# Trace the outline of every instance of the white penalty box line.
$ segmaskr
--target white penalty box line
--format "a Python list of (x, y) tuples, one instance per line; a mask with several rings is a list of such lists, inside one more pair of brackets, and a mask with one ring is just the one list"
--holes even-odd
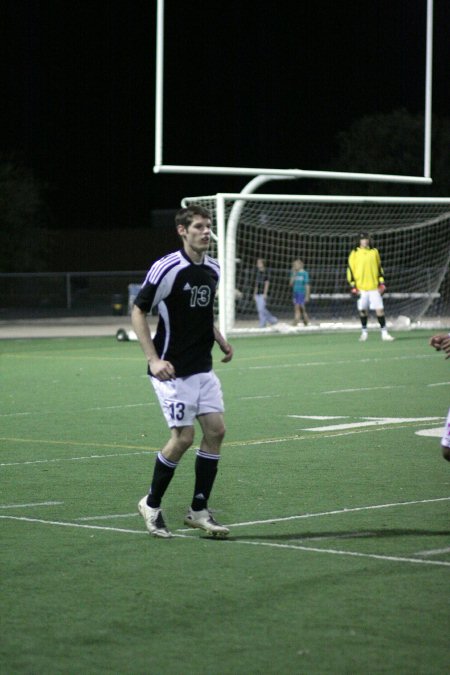
[[(450, 549), (436, 549), (428, 553), (424, 551), (418, 552), (424, 558), (415, 558), (378, 554), (373, 554), (335, 549), (328, 549), (297, 544), (282, 544), (271, 542), (260, 542), (244, 540), (235, 540), (231, 538), (227, 543), (266, 547), (280, 549), (297, 550), (322, 554), (356, 557), (395, 562), (450, 567), (450, 562), (439, 560), (430, 560), (425, 556), (447, 553)], [(450, 497), (442, 497), (429, 499), (345, 508), (329, 511), (302, 514), (291, 516), (263, 520), (232, 523), (228, 525), (233, 528), (247, 526), (268, 524), (335, 515), (381, 509), (449, 501)], [(33, 518), (22, 516), (0, 515), (0, 519), (42, 524), (54, 526), (79, 528), (84, 529), (143, 535), (148, 535), (147, 531), (127, 528), (120, 528), (65, 521), (48, 520), (40, 518)], [(58, 505), (64, 502), (42, 502), (37, 504), (6, 505), (0, 506), (2, 509)], [(173, 537), (192, 539), (193, 537), (191, 530), (179, 529)], [(138, 515), (139, 514), (110, 514), (110, 518), (124, 517)], [(187, 530), (192, 534), (184, 534)], [(99, 516), (100, 519), (106, 516)]]

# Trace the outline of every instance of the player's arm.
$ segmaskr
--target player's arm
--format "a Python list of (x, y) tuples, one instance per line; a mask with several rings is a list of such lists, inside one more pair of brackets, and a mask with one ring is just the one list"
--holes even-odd
[(264, 287), (263, 294), (266, 298), (268, 295), (268, 294), (270, 283), (268, 278), (266, 277), (265, 281), (264, 282)]
[(386, 288), (384, 276), (384, 272), (381, 264), (381, 260), (380, 255), (378, 250), (376, 248), (376, 259), (378, 270), (377, 269), (378, 279), (378, 290), (382, 295), (386, 290)]
[(226, 355), (224, 357), (221, 362), (227, 363), (232, 360), (233, 354), (233, 349), (229, 343), (225, 339), (222, 335), (220, 331), (214, 325), (214, 338), (222, 352)]
[(350, 291), (353, 296), (358, 297), (359, 293), (356, 283), (355, 277), (353, 273), (352, 265), (354, 262), (354, 252), (352, 251), (349, 256), (348, 260), (348, 264), (346, 274), (347, 280), (350, 286)]
[(307, 283), (305, 289), (305, 302), (309, 302), (310, 298), (310, 285), (311, 284)]
[(159, 380), (164, 381), (175, 378), (175, 371), (173, 365), (168, 361), (160, 359), (151, 337), (150, 328), (147, 319), (147, 312), (135, 304), (132, 310), (131, 319), (132, 325), (148, 363), (150, 373)]

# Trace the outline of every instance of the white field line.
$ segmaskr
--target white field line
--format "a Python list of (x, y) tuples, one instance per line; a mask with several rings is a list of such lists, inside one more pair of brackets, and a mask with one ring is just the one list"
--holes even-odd
[(0, 467), (28, 465), (51, 463), (78, 461), (96, 459), (103, 459), (141, 455), (152, 455), (157, 453), (157, 451), (148, 450), (146, 451), (142, 451), (127, 453), (111, 453), (103, 455), (94, 454), (92, 455), (83, 456), (67, 458), (42, 459), (38, 460), (29, 460), (18, 462), (0, 463)]
[(108, 520), (120, 518), (127, 518), (139, 515), (137, 511), (136, 512), (120, 514), (112, 514), (97, 516), (91, 516), (81, 517), (74, 519), (77, 521), (83, 521), (81, 522), (87, 521)]
[(347, 429), (353, 429), (367, 427), (393, 425), (408, 423), (412, 423), (435, 422), (441, 419), (440, 417), (424, 417), (420, 418), (387, 418), (381, 419), (379, 418), (373, 421), (369, 421), (353, 423), (308, 428), (304, 428), (303, 431), (317, 432), (328, 431), (337, 431)]
[[(261, 446), (289, 442), (320, 440), (358, 434), (397, 430), (417, 426), (417, 422), (403, 425), (374, 427), (334, 433), (328, 434), (305, 435), (295, 434), (288, 436), (268, 439), (252, 440), (245, 441), (241, 440), (225, 442), (222, 448)], [(0, 463), (0, 467), (30, 465), (51, 462), (81, 461), (85, 460), (145, 455), (152, 455), (157, 454), (158, 450), (149, 450), (151, 449), (128, 453), (110, 453), (106, 455), (91, 455), (67, 458), (42, 459), (38, 460), (28, 460), (20, 462), (8, 462)], [(25, 443), (44, 443), (60, 445), (67, 445), (66, 441), (44, 441), (33, 439), (22, 439), (0, 438), (0, 440)], [(98, 444), (78, 443), (71, 440), (70, 445), (94, 445), (98, 446)], [(426, 426), (432, 424), (424, 422), (421, 426)], [(432, 418), (434, 419), (445, 420), (443, 418)], [(317, 431), (318, 427), (311, 430)]]
[[(267, 547), (271, 548), (295, 550), (324, 554), (368, 558), (379, 560), (397, 562), (404, 562), (418, 564), (424, 564), (438, 566), (446, 566), (450, 567), (450, 562), (433, 560), (429, 560), (421, 558), (411, 558), (396, 556), (392, 556), (377, 554), (370, 554), (358, 552), (333, 549), (327, 549), (291, 544), (281, 544), (265, 542), (260, 542), (240, 540), (229, 540), (228, 544), (236, 544)], [(89, 525), (59, 521), (49, 521), (41, 519), (28, 518), (24, 517), (4, 516), (0, 515), (0, 519), (6, 519), (25, 522), (45, 524), (55, 526), (71, 527), (94, 530), (119, 532), (120, 533), (144, 535), (148, 536), (147, 532), (143, 530), (139, 530)], [(174, 537), (192, 539), (193, 535), (173, 534)]]
[[(231, 527), (240, 527), (291, 521), (310, 518), (364, 511), (381, 509), (430, 503), (434, 503), (444, 501), (450, 501), (450, 497), (437, 498), (422, 500), (416, 500), (404, 502), (390, 503), (357, 507), (344, 508), (336, 510), (312, 513), (301, 514), (297, 515), (277, 518), (243, 522), (227, 524)], [(189, 530), (180, 529), (181, 532)]]
[(384, 386), (370, 387), (352, 388), (335, 390), (324, 391), (320, 393), (324, 394), (348, 393), (369, 391), (380, 390), (388, 390), (398, 388), (403, 388), (407, 385), (388, 385)]
[[(11, 520), (33, 523), (37, 523), (55, 526), (69, 527), (94, 530), (109, 531), (142, 535), (143, 534), (148, 536), (150, 534), (145, 530), (140, 530), (121, 528), (91, 525), (62, 521), (56, 521), (33, 518), (9, 516), (0, 515), (0, 519)], [(187, 535), (179, 534), (174, 534), (173, 536), (184, 538), (188, 538)]]
[[(157, 405), (152, 401), (149, 402), (132, 404), (126, 404), (110, 406), (102, 406), (83, 409), (72, 409), (67, 413), (74, 414), (78, 414), (84, 412), (93, 412), (107, 410), (128, 409), (126, 408), (145, 407)], [(42, 411), (37, 411), (20, 412), (4, 413), (0, 413), (0, 417), (12, 417), (19, 416), (44, 415), (61, 414), (60, 411), (52, 410), (46, 410)]]
[(350, 417), (347, 415), (319, 416), (320, 415), (303, 415), (294, 414), (290, 415), (287, 415), (287, 417), (291, 418), (308, 419), (312, 419), (321, 421), (333, 419), (347, 419)]
[(397, 562), (403, 562), (419, 564), (424, 564), (440, 566), (446, 566), (450, 567), (450, 562), (402, 557), (377, 554), (372, 554), (350, 551), (337, 550), (286, 544), (280, 544), (265, 542), (258, 542), (241, 540), (234, 543), (257, 546), (306, 551), (317, 553), (334, 555), (358, 557)]
[(0, 509), (5, 509), (26, 508), (40, 506), (45, 506), (62, 505), (65, 503), (61, 501), (46, 501), (48, 502), (30, 503), (20, 504), (16, 504), (0, 505)]
[[(389, 508), (400, 506), (405, 506), (428, 503), (433, 503), (443, 501), (450, 501), (450, 497), (442, 497), (425, 500), (417, 500), (404, 502), (390, 503), (357, 507), (344, 508), (336, 510), (322, 512), (301, 514), (293, 516), (275, 518), (253, 521), (249, 521), (227, 524), (231, 527), (237, 527), (270, 524), (295, 520), (334, 515), (344, 514), (361, 511)], [(77, 521), (98, 520), (129, 517), (139, 515), (137, 511), (136, 512), (125, 514), (113, 514), (97, 516), (93, 516), (76, 518)], [(192, 528), (182, 528), (177, 531), (184, 532), (190, 532)]]
[(429, 387), (444, 386), (450, 385), (450, 382), (439, 382), (441, 383), (436, 383), (428, 384), (425, 386)]
[[(437, 566), (450, 566), (450, 562), (395, 556), (372, 554), (334, 549), (326, 549), (294, 544), (281, 544), (230, 539), (228, 544), (239, 544), (255, 546), (262, 546), (271, 548), (295, 550), (324, 554), (366, 558), (387, 561), (417, 564), (425, 564)], [(279, 522), (304, 518), (308, 518), (325, 515), (333, 515), (358, 511), (435, 502), (450, 500), (450, 496), (434, 499), (384, 504), (341, 509), (332, 511), (265, 520), (266, 521), (250, 521), (246, 523), (239, 523), (231, 524), (230, 527)], [(57, 521), (52, 521), (34, 518), (0, 515), (0, 519), (5, 519), (25, 522), (45, 524), (55, 526), (72, 527), (85, 529), (135, 534), (148, 534), (145, 530), (140, 530), (83, 524), (71, 522)], [(184, 538), (193, 538), (190, 529), (191, 535), (180, 534), (187, 530), (179, 529), (173, 537)], [(446, 548), (440, 552), (447, 552)]]
[[(341, 436), (347, 436), (359, 434), (379, 432), (390, 431), (401, 429), (410, 428), (418, 423), (411, 423), (409, 424), (390, 426), (379, 426), (342, 432), (337, 432), (328, 434), (304, 435), (297, 434), (289, 436), (270, 439), (225, 442), (223, 447), (242, 447), (274, 444), (279, 443), (308, 440), (321, 440), (329, 438), (335, 438)], [(432, 424), (431, 422), (425, 422), (420, 426), (426, 426)], [(319, 428), (312, 428), (313, 431), (317, 431)], [(445, 418), (433, 418), (436, 420)]]
[(247, 400), (264, 399), (268, 399), (277, 398), (281, 397), (281, 394), (275, 394), (273, 395), (265, 395), (247, 396), (237, 397), (238, 400)]
[(445, 548), (429, 550), (421, 551), (414, 554), (427, 557), (425, 556), (432, 556), (442, 554), (450, 553), (450, 547), (446, 547), (448, 548)]
[[(410, 360), (411, 356), (400, 356), (390, 357), (382, 356), (384, 357), (379, 357), (356, 359), (348, 359), (332, 362), (333, 365), (345, 365), (363, 363), (368, 363), (393, 361)], [(276, 369), (285, 368), (321, 367), (330, 365), (330, 361), (312, 361), (310, 362), (285, 363), (276, 365)], [(240, 370), (250, 370), (273, 369), (274, 367), (273, 363), (271, 364), (257, 365), (253, 366), (241, 367)], [(427, 359), (433, 357), (433, 354), (415, 355), (415, 359)]]

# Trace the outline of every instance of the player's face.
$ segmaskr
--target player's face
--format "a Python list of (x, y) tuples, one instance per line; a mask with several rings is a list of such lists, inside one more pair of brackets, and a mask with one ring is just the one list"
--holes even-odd
[(187, 228), (180, 226), (179, 232), (183, 239), (184, 243), (185, 249), (188, 254), (193, 253), (197, 255), (201, 255), (206, 252), (210, 244), (211, 232), (211, 220), (200, 216), (194, 216), (194, 217), (191, 223)]
[(360, 247), (363, 248), (367, 248), (369, 245), (369, 239), (365, 238), (362, 238), (360, 241)]

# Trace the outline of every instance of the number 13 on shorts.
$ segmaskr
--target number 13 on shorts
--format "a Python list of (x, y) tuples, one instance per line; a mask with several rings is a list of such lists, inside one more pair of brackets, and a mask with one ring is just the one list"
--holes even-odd
[(172, 402), (168, 404), (168, 409), (171, 420), (176, 421), (181, 421), (184, 419), (185, 411), (185, 404), (180, 402), (176, 403)]

